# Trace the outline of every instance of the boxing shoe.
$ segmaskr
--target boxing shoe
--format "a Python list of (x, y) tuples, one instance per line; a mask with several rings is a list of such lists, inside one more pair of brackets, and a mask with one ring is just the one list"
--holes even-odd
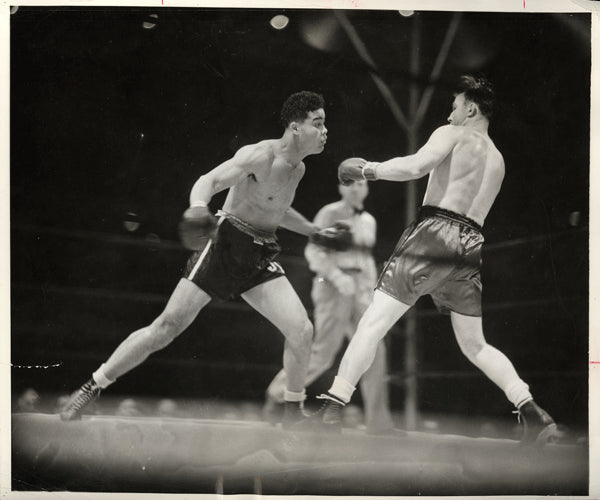
[(61, 420), (66, 421), (81, 419), (81, 416), (85, 407), (100, 396), (101, 389), (92, 378), (81, 386), (78, 390), (74, 392), (70, 399), (60, 413)]
[(524, 446), (534, 445), (537, 446), (542, 446), (554, 438), (558, 437), (558, 430), (556, 424), (550, 415), (532, 400), (521, 405), (517, 412), (519, 421), (522, 421), (524, 430), (520, 443)]
[(286, 430), (291, 430), (297, 425), (299, 425), (310, 418), (309, 414), (305, 411), (303, 402), (295, 402), (285, 401), (283, 404), (283, 409), (282, 428)]
[(322, 394), (316, 398), (324, 400), (323, 406), (321, 407), (320, 411), (322, 415), (321, 422), (322, 420), (322, 425), (325, 429), (329, 429), (333, 432), (341, 432), (342, 424), (343, 422), (342, 413), (345, 403), (330, 394)]
[(300, 421), (290, 427), (291, 430), (300, 431), (325, 432), (336, 433), (341, 433), (342, 427), (342, 411), (345, 404), (334, 396), (327, 394), (322, 394), (316, 398), (324, 400), (322, 407), (307, 418)]

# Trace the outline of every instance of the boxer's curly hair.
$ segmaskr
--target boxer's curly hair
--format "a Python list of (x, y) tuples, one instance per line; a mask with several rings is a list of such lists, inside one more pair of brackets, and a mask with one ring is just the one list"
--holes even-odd
[(477, 104), (482, 115), (489, 119), (493, 114), (496, 100), (493, 87), (489, 80), (483, 76), (462, 75), (455, 95), (462, 93), (464, 93), (466, 99)]
[(324, 108), (324, 100), (323, 96), (317, 93), (309, 91), (300, 91), (289, 96), (284, 103), (281, 110), (280, 119), (283, 126), (285, 129), (292, 121), (303, 121), (307, 117), (309, 112)]

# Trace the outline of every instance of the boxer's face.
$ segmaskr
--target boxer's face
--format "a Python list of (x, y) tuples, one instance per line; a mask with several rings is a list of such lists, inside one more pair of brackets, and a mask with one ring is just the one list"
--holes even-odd
[(469, 115), (469, 107), (473, 104), (465, 99), (464, 92), (455, 96), (452, 106), (452, 111), (448, 118), (448, 122), (452, 125), (460, 126), (464, 124), (465, 121)]
[(319, 109), (314, 111), (310, 111), (305, 119), (301, 122), (293, 122), (292, 129), (299, 139), (301, 148), (305, 150), (310, 154), (321, 153), (324, 149), (327, 138), (327, 129), (325, 126), (325, 113), (323, 109)]

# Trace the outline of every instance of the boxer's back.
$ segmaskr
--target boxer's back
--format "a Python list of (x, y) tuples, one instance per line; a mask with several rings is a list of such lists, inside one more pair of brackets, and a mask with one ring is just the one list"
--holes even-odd
[(458, 133), (456, 144), (450, 153), (430, 174), (428, 185), (423, 204), (437, 206), (465, 215), (482, 225), (500, 189), (504, 175), (504, 162), (502, 156), (491, 140), (488, 135), (468, 127), (452, 127), (452, 133)]

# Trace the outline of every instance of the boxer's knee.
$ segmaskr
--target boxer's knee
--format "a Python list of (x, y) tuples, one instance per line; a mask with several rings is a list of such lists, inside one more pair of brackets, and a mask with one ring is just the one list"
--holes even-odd
[(476, 364), (476, 357), (487, 344), (484, 340), (480, 339), (463, 339), (465, 338), (459, 340), (459, 346), (462, 352), (472, 363)]
[(306, 349), (310, 349), (313, 340), (314, 330), (312, 322), (307, 317), (303, 317), (288, 326), (283, 333), (289, 343), (296, 347)]
[(185, 329), (186, 325), (185, 321), (179, 315), (172, 313), (163, 313), (154, 321), (150, 327), (150, 336), (151, 350), (155, 351), (164, 348), (169, 344)]

